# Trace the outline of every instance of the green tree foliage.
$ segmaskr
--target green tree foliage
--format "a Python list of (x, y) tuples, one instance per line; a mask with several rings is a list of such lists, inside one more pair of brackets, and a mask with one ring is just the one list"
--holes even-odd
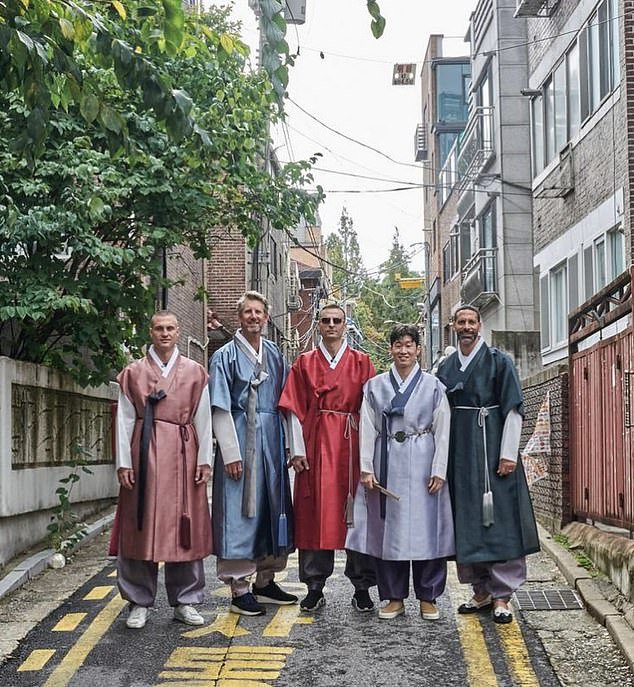
[[(308, 163), (286, 164), (274, 178), (264, 171), (262, 162), (268, 152), (268, 123), (279, 115), (271, 83), (265, 74), (248, 74), (244, 68), (247, 50), (222, 11), (185, 19), (180, 29), (183, 38), (161, 31), (160, 6), (149, 0), (126, 1), (126, 18), (116, 30), (135, 56), (153, 54), (153, 67), (166, 84), (179, 84), (169, 92), (177, 109), (193, 122), (191, 130), (175, 109), (160, 110), (160, 89), (128, 86), (117, 62), (88, 50), (74, 54), (83, 96), (65, 98), (68, 76), (50, 73), (49, 92), (59, 76), (59, 88), (46, 113), (48, 134), (37, 137), (37, 155), (25, 156), (16, 144), (36, 107), (25, 96), (27, 69), (14, 68), (12, 82), (0, 81), (0, 353), (16, 358), (48, 364), (69, 371), (82, 384), (102, 382), (125, 363), (127, 352), (137, 353), (145, 337), (145, 320), (153, 305), (154, 288), (162, 282), (161, 257), (171, 246), (190, 245), (197, 257), (208, 256), (207, 232), (213, 226), (235, 226), (254, 242), (259, 234), (258, 217), (266, 216), (276, 229), (295, 225), (302, 215), (310, 218), (322, 197), (297, 190), (312, 179)], [(169, 41), (184, 45), (180, 52), (166, 48)], [(95, 31), (87, 41), (99, 41)]]
[[(383, 264), (378, 276), (371, 276), (363, 269), (359, 256), (347, 264), (339, 248), (344, 244), (341, 238), (341, 226), (352, 226), (352, 221), (344, 211), (346, 223), (340, 222), (340, 233), (328, 236), (329, 260), (342, 267), (338, 270), (333, 267), (333, 281), (336, 289), (340, 289), (344, 279), (358, 280), (354, 298), (355, 302), (354, 316), (364, 337), (361, 345), (370, 355), (377, 369), (381, 371), (386, 370), (392, 360), (389, 354), (389, 334), (394, 325), (398, 323), (418, 324), (420, 320), (420, 307), (416, 304), (421, 302), (423, 295), (423, 288), (407, 289), (401, 288), (400, 279), (419, 277), (420, 274), (411, 269), (409, 256), (400, 241), (398, 229), (395, 229), (388, 258)], [(336, 249), (330, 254), (330, 246)]]
[(338, 301), (344, 302), (350, 299), (355, 300), (359, 295), (366, 277), (357, 236), (353, 221), (344, 206), (341, 214), (337, 232), (329, 235), (327, 239), (327, 245), (330, 261), (334, 264), (333, 269), (333, 298)]

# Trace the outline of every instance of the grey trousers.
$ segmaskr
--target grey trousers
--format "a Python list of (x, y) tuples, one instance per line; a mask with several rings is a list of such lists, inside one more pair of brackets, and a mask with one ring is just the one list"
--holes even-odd
[(274, 580), (274, 574), (285, 569), (287, 562), (287, 555), (277, 557), (269, 556), (255, 560), (245, 559), (229, 559), (217, 558), (217, 574), (219, 579), (226, 584), (230, 584), (233, 597), (240, 596), (249, 592), (249, 578), (255, 574), (254, 586), (261, 588)]
[[(309, 590), (323, 590), (327, 579), (334, 571), (335, 550), (313, 550), (299, 549), (299, 580), (306, 584)], [(346, 564), (344, 572), (351, 582), (355, 590), (367, 590), (371, 587), (376, 585), (376, 576), (375, 559), (369, 555), (346, 549)]]
[(460, 582), (471, 584), (475, 595), (479, 596), (490, 595), (495, 599), (509, 600), (511, 596), (526, 580), (526, 561), (525, 556), (505, 561), (488, 563), (462, 564), (457, 564), (457, 571)]
[[(117, 562), (118, 589), (122, 598), (136, 605), (148, 607), (153, 605), (157, 592), (158, 562), (129, 559), (119, 556)], [(202, 559), (188, 562), (166, 562), (164, 566), (165, 583), (169, 604), (172, 606), (201, 603), (204, 599), (205, 581), (204, 568)]]

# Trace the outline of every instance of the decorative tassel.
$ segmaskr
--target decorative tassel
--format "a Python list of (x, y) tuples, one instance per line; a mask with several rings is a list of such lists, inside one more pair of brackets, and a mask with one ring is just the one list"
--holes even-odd
[(185, 549), (191, 549), (191, 519), (189, 515), (185, 513), (181, 514), (180, 527), (180, 542), (181, 546)]
[(493, 494), (490, 490), (483, 493), (483, 500), (482, 504), (483, 508), (483, 521), (482, 523), (484, 527), (488, 527), (494, 524), (494, 517)]
[(278, 533), (277, 537), (278, 541), (278, 548), (282, 549), (288, 547), (288, 535), (287, 518), (286, 513), (280, 513), (278, 520)]
[(346, 501), (345, 514), (346, 525), (349, 529), (354, 526), (354, 499), (351, 493), (348, 493)]

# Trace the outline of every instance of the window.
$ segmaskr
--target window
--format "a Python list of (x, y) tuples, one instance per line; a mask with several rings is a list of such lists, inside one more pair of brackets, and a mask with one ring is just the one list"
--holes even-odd
[(495, 210), (494, 202), (489, 205), (481, 216), (479, 221), (480, 229), (481, 271), (481, 276), (484, 292), (496, 292), (496, 255), (494, 249), (496, 245)]
[(608, 250), (610, 271), (609, 272), (610, 280), (614, 279), (625, 271), (625, 248), (624, 233), (620, 226), (608, 232)]
[(566, 342), (567, 338), (567, 316), (568, 312), (566, 290), (566, 267), (564, 263), (550, 272), (550, 321), (552, 336), (552, 344), (557, 345)]
[(555, 71), (553, 76), (554, 128), (554, 155), (558, 154), (560, 150), (564, 147), (568, 139), (567, 124), (566, 101), (566, 64), (563, 60)]
[(559, 153), (565, 145), (577, 135), (583, 122), (596, 112), (605, 99), (620, 83), (620, 63), (618, 5), (617, 0), (603, 0), (549, 76), (545, 80), (541, 89), (541, 95), (534, 98), (531, 103), (531, 128), (533, 163), (533, 175), (538, 175)]
[(606, 266), (605, 262), (606, 258), (605, 241), (605, 237), (603, 236), (594, 241), (594, 272), (595, 278), (594, 289), (595, 293), (602, 289), (607, 284), (606, 273)]
[(544, 115), (545, 137), (545, 164), (549, 163), (553, 158), (555, 153), (555, 138), (554, 115), (554, 87), (552, 77), (544, 87)]
[(431, 354), (432, 358), (435, 358), (436, 353), (441, 350), (440, 343), (441, 336), (440, 323), (440, 302), (438, 301), (431, 311), (430, 316), (431, 344)]
[(580, 94), (579, 71), (579, 50), (576, 42), (568, 52), (566, 57), (567, 77), (568, 99), (567, 105), (568, 123), (568, 140), (572, 140), (576, 136), (579, 131), (580, 125)]
[(443, 283), (445, 283), (450, 279), (451, 275), (451, 257), (450, 255), (451, 247), (448, 241), (443, 248)]
[(459, 269), (463, 270), (466, 264), (471, 257), (472, 253), (471, 236), (471, 222), (462, 222), (459, 229), (460, 253), (460, 258)]
[(543, 118), (543, 99), (541, 95), (532, 100), (532, 142), (533, 164), (533, 171), (535, 177), (544, 169), (544, 141)]
[(451, 277), (455, 276), (459, 270), (459, 264), (460, 254), (459, 247), (460, 237), (457, 226), (455, 226), (450, 235), (450, 261)]
[(466, 122), (468, 117), (467, 107), (468, 93), (470, 82), (470, 65), (463, 63), (441, 63), (436, 65), (437, 120), (444, 123), (461, 122)]

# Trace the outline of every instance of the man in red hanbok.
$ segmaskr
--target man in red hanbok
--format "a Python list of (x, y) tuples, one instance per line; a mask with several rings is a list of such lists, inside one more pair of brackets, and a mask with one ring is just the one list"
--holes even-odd
[[(335, 550), (344, 549), (347, 529), (352, 523), (352, 510), (354, 493), (359, 479), (359, 453), (358, 428), (363, 384), (376, 373), (369, 356), (348, 346), (345, 336), (346, 316), (341, 306), (326, 305), (319, 313), (319, 330), (322, 338), (318, 348), (299, 356), (293, 365), (280, 399), (280, 407), (290, 415), (295, 451), (291, 462), (296, 473), (294, 489), (295, 543), (299, 551), (299, 578), (307, 585), (308, 593), (300, 604), (301, 611), (312, 612), (325, 604), (323, 591), (326, 581), (333, 571)], [(347, 550), (346, 574), (355, 588), (352, 604), (358, 611), (367, 612), (375, 608), (367, 589), (376, 584), (374, 558), (361, 553)]]

